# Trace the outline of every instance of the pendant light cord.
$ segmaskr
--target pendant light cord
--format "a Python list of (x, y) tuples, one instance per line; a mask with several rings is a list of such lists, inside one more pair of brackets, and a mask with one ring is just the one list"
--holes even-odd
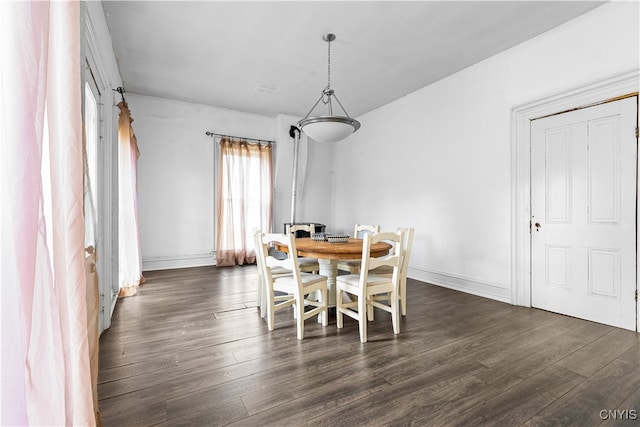
[(331, 61), (331, 48), (330, 50), (331, 45), (331, 41), (328, 41), (328, 82), (327, 89), (330, 89), (330, 79), (331, 69), (330, 65)]

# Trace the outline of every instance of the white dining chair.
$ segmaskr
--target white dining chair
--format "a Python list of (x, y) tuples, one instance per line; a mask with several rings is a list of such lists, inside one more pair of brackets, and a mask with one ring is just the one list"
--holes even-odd
[[(300, 270), (304, 272), (319, 273), (319, 264), (318, 260), (314, 258), (302, 257), (298, 257), (298, 262), (300, 266)], [(295, 238), (295, 236), (297, 231), (304, 231), (310, 234), (310, 235), (316, 232), (315, 224), (298, 224), (292, 225), (288, 224), (285, 226), (287, 234), (293, 234)]]
[[(379, 308), (391, 314), (394, 335), (400, 332), (399, 312), (398, 308), (399, 300), (398, 296), (401, 253), (403, 234), (401, 230), (396, 233), (390, 232), (366, 234), (363, 240), (363, 253), (361, 263), (360, 274), (339, 275), (336, 279), (336, 311), (338, 328), (343, 328), (343, 315), (346, 315), (358, 321), (359, 325), (360, 339), (362, 343), (367, 342), (367, 326), (369, 309)], [(381, 241), (393, 242), (392, 254), (378, 259), (370, 256), (371, 245)], [(382, 266), (392, 267), (392, 276), (375, 274), (369, 271)], [(381, 294), (390, 294), (390, 298), (383, 301), (377, 301), (373, 297)]]
[[(401, 256), (400, 273), (398, 296), (400, 301), (401, 313), (404, 317), (407, 313), (407, 293), (406, 289), (407, 277), (407, 273), (412, 247), (414, 235), (414, 228), (408, 227), (410, 228), (399, 228), (398, 230), (403, 232), (403, 236)], [(386, 266), (382, 266), (372, 271), (376, 274), (383, 274), (389, 276), (392, 274), (392, 269)], [(391, 296), (379, 295), (373, 299), (382, 300)], [(374, 320), (371, 317), (370, 320)]]
[[(264, 318), (267, 311), (267, 302), (266, 297), (267, 291), (267, 287), (263, 269), (263, 257), (259, 254), (259, 249), (261, 245), (261, 237), (264, 233), (258, 229), (254, 229), (254, 241), (257, 269), (257, 305), (259, 308), (260, 317)], [(270, 269), (272, 277), (279, 277), (292, 274), (290, 271), (280, 267)]]
[[(258, 252), (261, 259), (260, 263), (265, 284), (267, 312), (267, 322), (269, 331), (274, 330), (275, 312), (290, 306), (294, 306), (297, 334), (297, 339), (302, 340), (304, 336), (304, 321), (317, 315), (323, 326), (328, 326), (327, 289), (327, 277), (320, 275), (301, 272), (296, 255), (295, 238), (293, 234), (266, 234), (260, 233), (259, 238)], [(288, 256), (284, 259), (279, 259), (269, 254), (269, 248), (272, 244), (278, 244), (288, 246)], [(288, 270), (291, 274), (276, 276), (271, 272), (277, 269)], [(308, 310), (304, 307), (314, 307)], [(281, 295), (276, 295), (277, 291)]]
[[(340, 260), (337, 264), (337, 269), (341, 271), (345, 271), (351, 274), (355, 274), (359, 273), (361, 264), (361, 259), (354, 259), (352, 260)], [(376, 233), (380, 232), (380, 225), (375, 225), (355, 224), (353, 238), (359, 239), (363, 238), (364, 234), (369, 233)]]

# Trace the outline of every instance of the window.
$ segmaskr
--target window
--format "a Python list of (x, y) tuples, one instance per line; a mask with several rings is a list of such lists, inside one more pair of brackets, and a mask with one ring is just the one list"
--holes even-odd
[(273, 187), (272, 168), (272, 144), (254, 143), (225, 137), (220, 142), (221, 152), (218, 183), (216, 262), (218, 266), (247, 264), (255, 262), (255, 251), (253, 245), (253, 230), (256, 228), (270, 232), (272, 220)]

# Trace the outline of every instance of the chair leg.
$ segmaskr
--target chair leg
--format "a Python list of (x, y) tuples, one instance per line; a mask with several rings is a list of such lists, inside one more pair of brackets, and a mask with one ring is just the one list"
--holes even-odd
[(363, 295), (358, 296), (358, 316), (360, 337), (361, 343), (367, 342), (367, 298)]
[(274, 327), (274, 294), (273, 290), (269, 290), (267, 293), (267, 317), (268, 329), (269, 331), (273, 331)]
[(321, 289), (321, 301), (324, 305), (324, 309), (321, 311), (319, 315), (322, 321), (322, 325), (324, 326), (328, 326), (328, 310), (327, 305), (328, 301), (327, 296), (327, 292), (328, 292), (326, 288)]
[(397, 291), (393, 291), (390, 296), (391, 307), (392, 323), (394, 334), (399, 334), (400, 330), (399, 319), (399, 309), (398, 305), (399, 301)]
[(261, 275), (258, 275), (258, 303), (260, 315), (261, 319), (265, 317), (267, 306), (266, 295), (266, 284)]
[(343, 328), (343, 315), (341, 311), (342, 307), (342, 304), (343, 292), (341, 289), (337, 289), (336, 302), (336, 314), (337, 328)]
[(303, 304), (302, 302), (297, 305), (296, 309), (297, 315), (296, 326), (297, 324), (297, 339), (299, 340), (303, 340), (304, 336), (304, 302)]
[(401, 291), (400, 296), (401, 304), (402, 316), (406, 316), (407, 312), (406, 288), (406, 280), (402, 280), (401, 283)]
[(262, 283), (261, 274), (258, 274), (257, 279), (257, 306), (260, 310), (260, 314), (262, 318), (263, 313), (262, 310)]

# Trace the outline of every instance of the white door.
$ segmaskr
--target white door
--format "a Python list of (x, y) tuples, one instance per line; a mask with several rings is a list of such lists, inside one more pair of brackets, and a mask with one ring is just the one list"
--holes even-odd
[(633, 97), (532, 121), (531, 128), (531, 205), (532, 306), (543, 309), (631, 330), (636, 330), (636, 195), (637, 145), (636, 141), (637, 97)]

